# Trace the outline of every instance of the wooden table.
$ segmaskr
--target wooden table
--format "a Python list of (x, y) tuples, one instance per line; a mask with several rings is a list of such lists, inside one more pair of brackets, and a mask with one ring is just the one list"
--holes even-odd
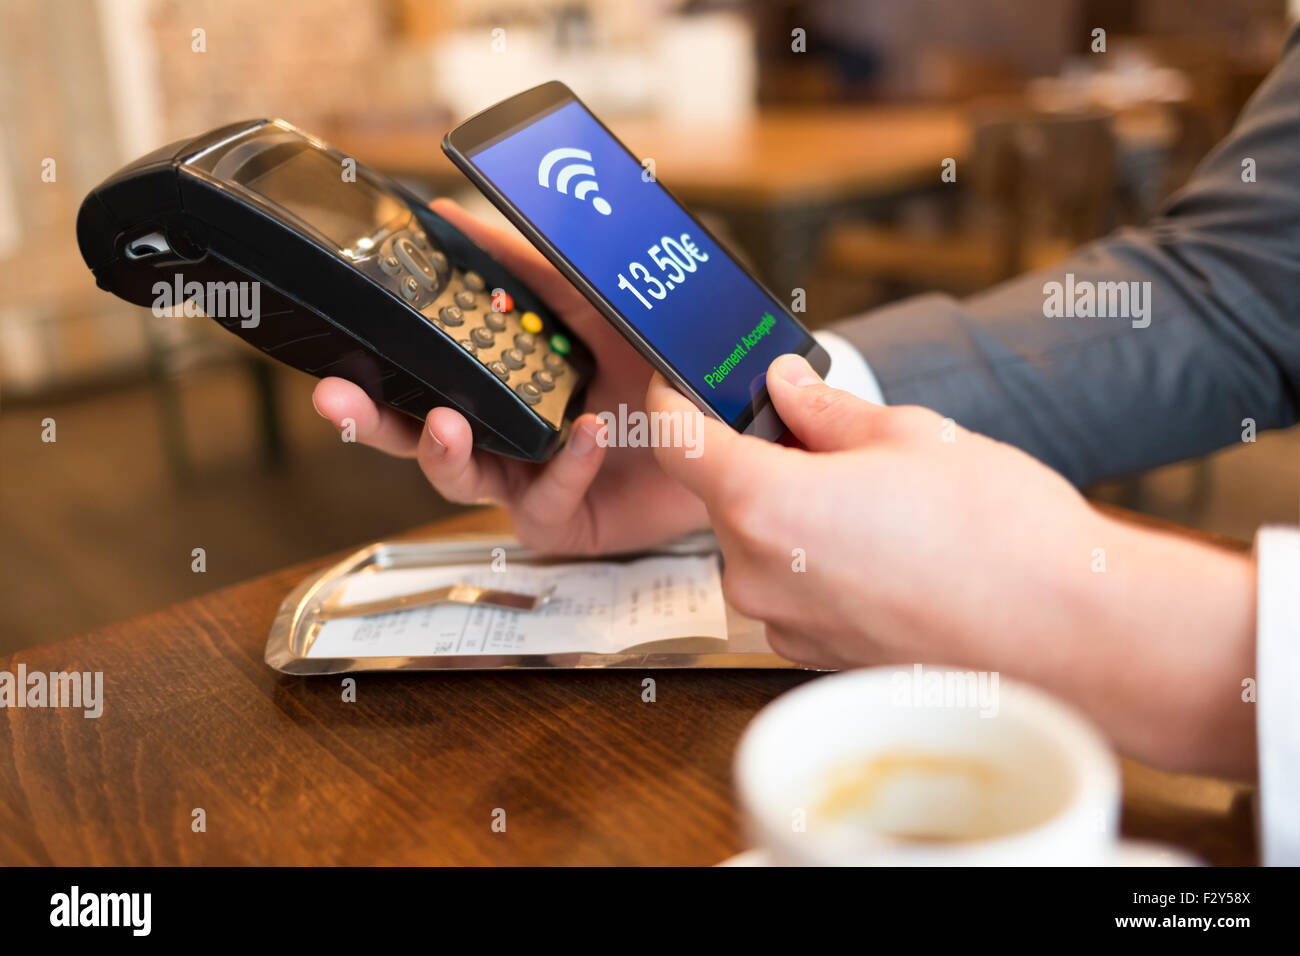
[[(957, 104), (872, 105), (764, 110), (730, 124), (694, 125), (657, 119), (611, 119), (610, 128), (638, 157), (654, 159), (656, 175), (691, 209), (712, 214), (726, 225), (727, 238), (747, 255), (756, 273), (781, 297), (805, 281), (819, 254), (825, 227), (845, 207), (858, 214), (878, 212), (900, 197), (941, 188), (941, 162), (950, 157), (961, 165), (969, 156), (973, 136), (971, 107)], [(446, 126), (367, 118), (320, 129), (323, 138), (360, 161), (392, 174), (422, 182), (438, 193), (456, 193), (469, 187), (466, 179), (444, 156), (439, 145)], [(1117, 117), (1116, 132), (1127, 149), (1149, 146), (1152, 141), (1172, 136), (1165, 114), (1135, 109)], [(1007, 97), (1004, 109), (1028, 109), (1024, 97)]]
[[(654, 159), (656, 175), (691, 209), (715, 213), (770, 286), (781, 291), (800, 281), (816, 254), (818, 239), (832, 209), (886, 199), (920, 188), (938, 187), (942, 159), (966, 157), (972, 135), (965, 111), (953, 105), (871, 106), (840, 108), (764, 110), (732, 124), (693, 125), (654, 119), (612, 119), (610, 127), (638, 157)], [(378, 125), (341, 124), (321, 130), (322, 138), (370, 166), (423, 182), (439, 193), (463, 190), (468, 181), (440, 152), (443, 127)]]
[[(656, 672), (657, 703), (643, 703), (639, 671), (546, 673), (357, 675), (356, 702), (343, 702), (340, 677), (293, 678), (271, 671), (261, 660), (267, 631), (282, 598), (302, 577), (338, 557), (291, 568), (74, 639), (0, 659), (0, 670), (103, 671), (105, 704), (100, 719), (57, 708), (0, 710), (0, 864), (714, 864), (742, 849), (732, 802), (730, 761), (741, 730), (765, 702), (811, 676), (795, 672)], [(1217, 864), (1253, 863), (1256, 857), (1247, 788), (1213, 780), (1171, 776), (1125, 762), (1124, 832), (1134, 836), (1176, 843)], [(505, 529), (501, 513), (483, 509), (420, 531), (425, 533)], [(196, 808), (205, 811), (206, 833), (191, 830)], [(506, 832), (493, 832), (493, 813), (506, 810)]]
[[(761, 205), (843, 201), (906, 189), (923, 182), (938, 181), (941, 159), (966, 155), (971, 132), (963, 109), (950, 105), (877, 106), (832, 109), (764, 110), (733, 124), (692, 125), (653, 119), (611, 119), (610, 128), (638, 157), (655, 159), (655, 171), (682, 201), (707, 205)], [(370, 166), (420, 180), (439, 188), (464, 187), (466, 179), (443, 155), (439, 144), (445, 131), (441, 126), (408, 126), (341, 124), (320, 131), (325, 140)]]

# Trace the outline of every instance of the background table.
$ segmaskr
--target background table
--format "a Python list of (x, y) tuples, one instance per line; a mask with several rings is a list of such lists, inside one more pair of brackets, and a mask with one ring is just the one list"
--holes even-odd
[[(964, 156), (971, 137), (965, 113), (958, 107), (943, 105), (875, 106), (794, 110), (768, 109), (731, 124), (692, 125), (653, 119), (619, 119), (610, 123), (613, 131), (638, 156), (655, 160), (655, 171), (684, 202), (711, 205), (726, 203), (762, 204), (838, 200), (894, 191), (938, 178), (941, 158)], [(440, 125), (380, 125), (350, 122), (321, 130), (322, 138), (367, 165), (445, 189), (464, 187), (467, 181), (443, 154), (439, 143), (447, 128)]]
[[(968, 104), (866, 104), (857, 106), (764, 109), (730, 123), (694, 124), (654, 118), (612, 118), (610, 128), (638, 157), (654, 159), (654, 172), (692, 211), (709, 213), (713, 224), (719, 223), (767, 285), (781, 293), (804, 282), (817, 261), (824, 229), (839, 213), (883, 215), (900, 197), (944, 189), (940, 176), (943, 161), (951, 157), (961, 166), (970, 155), (977, 110)], [(443, 154), (440, 145), (447, 123), (416, 123), (380, 117), (337, 122), (320, 130), (323, 139), (369, 166), (423, 184), (435, 194), (454, 194), (469, 188), (467, 180)], [(1174, 135), (1163, 110), (1135, 109), (1117, 115), (1115, 130), (1124, 154), (1165, 146)], [(1022, 97), (1010, 97), (999, 105), (1002, 110), (1029, 110), (1030, 104)]]
[[(0, 709), (0, 864), (713, 864), (743, 849), (732, 802), (729, 762), (747, 721), (770, 699), (814, 675), (799, 672), (639, 671), (457, 673), (357, 675), (356, 702), (342, 702), (341, 677), (286, 677), (267, 668), (262, 659), (267, 632), (282, 597), (309, 572), (336, 557), (282, 571), (71, 640), (0, 659), (0, 670), (103, 671), (105, 704), (99, 720), (68, 709)], [(1249, 788), (1221, 781), (1168, 775), (1125, 761), (1124, 832), (1177, 844), (1217, 864), (1255, 863)], [(485, 509), (425, 529), (427, 534), (506, 528), (502, 513)], [(641, 681), (648, 674), (657, 681), (657, 702), (643, 703)], [(196, 807), (206, 813), (206, 833), (190, 829)], [(506, 833), (492, 831), (493, 812), (506, 810)]]
[[(867, 106), (845, 108), (768, 109), (732, 123), (688, 124), (649, 118), (611, 120), (611, 128), (638, 157), (654, 159), (655, 173), (687, 207), (717, 216), (771, 287), (784, 289), (805, 274), (830, 211), (852, 204), (868, 203), (939, 185), (941, 161), (946, 157), (965, 158), (970, 142), (970, 127), (963, 109), (947, 105)], [(321, 129), (322, 138), (369, 166), (422, 183), (439, 194), (465, 190), (469, 182), (440, 152), (444, 125), (381, 124), (352, 122)]]

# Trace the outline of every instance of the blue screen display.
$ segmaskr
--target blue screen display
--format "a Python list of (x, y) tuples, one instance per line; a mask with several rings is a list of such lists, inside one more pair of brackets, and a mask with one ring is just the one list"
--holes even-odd
[(803, 329), (730, 258), (636, 161), (578, 102), (571, 102), (470, 156), (470, 161), (518, 210), (713, 407), (720, 417), (734, 425), (763, 387), (767, 366), (780, 354), (799, 350), (807, 337)]

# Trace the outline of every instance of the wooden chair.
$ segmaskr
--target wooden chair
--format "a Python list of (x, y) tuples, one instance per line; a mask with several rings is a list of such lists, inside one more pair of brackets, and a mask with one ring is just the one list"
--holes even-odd
[(922, 51), (919, 56), (921, 87), (917, 92), (921, 97), (941, 102), (964, 103), (996, 97), (1012, 96), (1023, 90), (1028, 79), (1023, 72), (1002, 56), (996, 56), (950, 47), (940, 47)]
[(961, 207), (948, 228), (935, 232), (858, 222), (845, 222), (828, 230), (823, 259), (832, 274), (878, 280), (894, 286), (943, 289), (957, 293), (975, 291), (1019, 273), (1057, 261), (1077, 245), (1108, 231), (1118, 179), (1116, 155), (1109, 114), (1032, 114), (1003, 112), (977, 120), (970, 157), (957, 166), (957, 185)]
[(99, 290), (71, 240), (71, 222), (29, 238), (23, 255), (0, 259), (0, 303), (13, 317), (6, 321), (31, 326), (25, 338), (36, 344), (26, 356), (19, 385), (8, 388), (9, 403), (64, 399), (136, 380), (143, 369), (152, 385), (157, 405), (162, 446), (173, 478), (179, 485), (192, 478), (193, 471), (182, 406), (181, 378), (192, 368), (238, 361), (246, 367), (253, 395), (262, 465), (270, 470), (281, 463), (286, 448), (277, 405), (276, 373), (272, 362), (205, 319), (156, 319), (148, 309), (132, 306)]
[(1094, 112), (1075, 114), (1039, 114), (1017, 127), (1018, 191), (1019, 219), (1026, 238), (1022, 250), (1022, 267), (1031, 269), (1041, 262), (1044, 254), (1054, 255), (1064, 243), (1067, 250), (1106, 233), (1114, 224), (1114, 212), (1119, 180), (1117, 151), (1109, 113)]

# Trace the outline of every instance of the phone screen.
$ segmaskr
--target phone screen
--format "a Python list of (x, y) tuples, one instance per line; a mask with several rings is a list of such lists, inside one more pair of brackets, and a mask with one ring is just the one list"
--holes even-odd
[(467, 158), (651, 346), (732, 426), (742, 430), (753, 416), (753, 399), (763, 391), (767, 366), (781, 353), (806, 351), (809, 337), (805, 330), (731, 258), (580, 103), (572, 100), (468, 153)]

